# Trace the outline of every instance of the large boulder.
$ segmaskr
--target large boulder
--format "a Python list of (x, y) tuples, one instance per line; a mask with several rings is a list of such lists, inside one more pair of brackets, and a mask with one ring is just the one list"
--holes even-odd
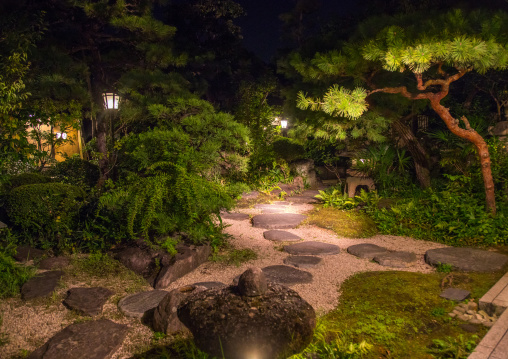
[(264, 287), (263, 272), (258, 269), (252, 269), (250, 273), (240, 276), (239, 286), (233, 286), (210, 289), (190, 296), (183, 300), (178, 309), (178, 317), (190, 330), (198, 347), (211, 355), (219, 357), (243, 359), (251, 358), (264, 359), (286, 358), (305, 349), (311, 340), (316, 322), (316, 317), (313, 308), (294, 291), (281, 285), (270, 282)]
[(310, 186), (311, 188), (315, 188), (319, 185), (319, 181), (316, 174), (314, 162), (312, 159), (304, 159), (298, 160), (293, 162), (289, 164), (291, 170), (296, 173), (300, 176), (304, 178)]

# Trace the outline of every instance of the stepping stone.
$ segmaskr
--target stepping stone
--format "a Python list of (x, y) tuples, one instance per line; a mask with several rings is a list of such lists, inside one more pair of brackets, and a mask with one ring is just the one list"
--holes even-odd
[(286, 246), (284, 246), (284, 250), (288, 253), (294, 255), (334, 255), (340, 253), (340, 248), (336, 245), (321, 242), (311, 241), (306, 241), (308, 242), (303, 242)]
[(392, 252), (387, 252), (382, 254), (376, 255), (373, 259), (374, 261), (383, 266), (402, 268), (408, 267), (408, 266), (416, 261), (416, 254), (409, 252), (395, 251)]
[(123, 298), (119, 301), (118, 306), (121, 312), (127, 316), (137, 318), (142, 318), (145, 313), (146, 312), (157, 307), (162, 300), (169, 292), (162, 290), (153, 290), (138, 293), (127, 296)]
[(268, 281), (270, 281), (285, 285), (290, 285), (304, 283), (308, 283), (312, 282), (313, 277), (311, 273), (294, 268), (294, 267), (282, 265), (272, 265), (274, 266), (269, 266), (262, 269)]
[(456, 288), (448, 288), (441, 292), (440, 297), (450, 300), (451, 300), (459, 302), (464, 300), (468, 298), (470, 294), (470, 292), (469, 291)]
[(464, 248), (448, 247), (428, 250), (425, 255), (425, 261), (432, 266), (437, 266), (440, 264), (448, 264), (452, 266), (453, 270), (465, 271), (488, 272), (501, 270), (508, 262), (508, 256), (493, 252), (471, 248)]
[(70, 309), (78, 312), (84, 315), (93, 316), (102, 313), (103, 306), (110, 296), (114, 294), (111, 290), (101, 287), (86, 288), (80, 287), (68, 289), (67, 295), (68, 294), (67, 298), (63, 302), (63, 304)]
[(27, 246), (21, 246), (16, 248), (16, 252), (13, 256), (15, 260), (21, 262), (25, 262), (43, 257), (46, 253), (45, 251), (34, 248)]
[(220, 215), (223, 219), (228, 219), (241, 221), (242, 220), (246, 220), (250, 218), (251, 217), (247, 214), (243, 213), (238, 213), (234, 212), (234, 213), (225, 212), (221, 212)]
[(283, 229), (294, 228), (298, 226), (307, 216), (299, 214), (285, 213), (281, 213), (279, 214), (262, 214), (254, 216), (252, 220), (253, 226), (257, 228), (274, 229)]
[(210, 281), (208, 282), (202, 282), (194, 283), (193, 286), (198, 287), (204, 287), (207, 289), (215, 288), (219, 287), (226, 286), (226, 284), (221, 282), (214, 281)]
[(295, 196), (287, 197), (286, 199), (291, 202), (294, 203), (307, 203), (311, 204), (314, 203), (318, 203), (320, 200), (314, 197), (314, 195), (297, 195), (299, 196)]
[(58, 257), (50, 257), (42, 259), (39, 263), (38, 266), (39, 269), (49, 270), (56, 269), (61, 269), (67, 267), (70, 263), (70, 258), (68, 257), (60, 256)]
[(290, 232), (277, 230), (270, 230), (263, 232), (263, 234), (264, 238), (268, 240), (281, 242), (285, 242), (300, 241), (301, 239), (300, 237)]
[(21, 296), (23, 300), (26, 300), (41, 297), (45, 297), (49, 295), (54, 291), (57, 286), (60, 279), (65, 273), (62, 271), (49, 271), (40, 274), (34, 277), (29, 280), (22, 286), (21, 291)]
[(365, 258), (371, 260), (376, 256), (387, 253), (388, 251), (387, 249), (373, 244), (365, 243), (354, 245), (347, 248), (347, 252), (351, 254), (360, 258)]
[(28, 357), (31, 359), (41, 359), (45, 358), (64, 359), (80, 359), (84, 358), (91, 359), (100, 359), (111, 358), (115, 352), (119, 349), (126, 337), (128, 330), (128, 325), (118, 324), (106, 319), (102, 319), (95, 321), (86, 321), (70, 325), (57, 333)]
[(284, 259), (284, 263), (288, 265), (292, 265), (298, 268), (312, 268), (316, 267), (321, 264), (322, 260), (322, 258), (314, 256), (288, 256), (288, 257)]
[(278, 203), (276, 204), (258, 204), (253, 207), (256, 209), (261, 209), (263, 214), (264, 213), (284, 213), (288, 207), (289, 206), (283, 205), (279, 205)]
[(254, 191), (250, 192), (246, 192), (242, 193), (242, 199), (254, 199), (258, 197), (259, 193), (258, 191)]

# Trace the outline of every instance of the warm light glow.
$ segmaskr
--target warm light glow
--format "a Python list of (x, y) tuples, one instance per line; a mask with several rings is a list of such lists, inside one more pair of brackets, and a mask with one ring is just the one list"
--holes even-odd
[(104, 105), (106, 109), (117, 109), (119, 108), (119, 104), (120, 98), (118, 94), (112, 93), (103, 93), (103, 95)]
[(281, 120), (281, 128), (285, 129), (286, 127), (287, 129), (288, 122), (287, 120)]
[(60, 139), (61, 137), (61, 133), (57, 132), (59, 133), (56, 133), (56, 139)]
[(60, 138), (64, 140), (67, 138), (67, 133), (63, 132), (64, 133), (57, 132), (56, 135), (56, 139), (60, 139)]

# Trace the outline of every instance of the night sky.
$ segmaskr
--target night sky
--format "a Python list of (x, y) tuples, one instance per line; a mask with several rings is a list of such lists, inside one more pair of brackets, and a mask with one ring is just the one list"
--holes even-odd
[[(295, 5), (296, 0), (236, 0), (237, 3), (241, 4), (248, 14), (235, 22), (241, 27), (244, 40), (244, 44), (247, 49), (253, 52), (262, 59), (267, 62), (276, 54), (276, 49), (282, 45), (280, 38), (282, 21), (278, 19), (281, 13), (289, 12)], [(332, 16), (346, 16), (354, 10), (354, 2), (350, 0), (321, 0), (322, 5), (318, 15), (324, 22)]]

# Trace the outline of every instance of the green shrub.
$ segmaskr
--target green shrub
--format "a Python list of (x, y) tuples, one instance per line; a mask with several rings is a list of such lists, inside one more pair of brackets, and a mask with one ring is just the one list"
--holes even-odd
[(14, 189), (9, 193), (6, 203), (7, 212), (10, 220), (15, 226), (19, 230), (25, 235), (25, 238), (29, 238), (31, 243), (44, 248), (57, 247), (61, 249), (66, 246), (62, 241), (69, 236), (71, 232), (76, 226), (77, 215), (82, 203), (84, 195), (83, 190), (78, 187), (66, 184), (58, 183), (45, 183), (21, 186)]
[(5, 298), (12, 297), (19, 294), (21, 286), (29, 279), (35, 275), (35, 268), (32, 267), (22, 266), (15, 262), (12, 256), (15, 249), (14, 245), (8, 245), (4, 247), (0, 241), (0, 298)]
[(36, 172), (30, 173), (24, 173), (16, 175), (10, 178), (8, 188), (11, 190), (18, 187), (25, 185), (35, 184), (40, 183), (47, 183), (52, 180), (48, 177)]
[(275, 153), (277, 159), (282, 159), (288, 162), (292, 162), (301, 159), (305, 158), (305, 151), (304, 146), (300, 144), (289, 138), (284, 137), (280, 137), (273, 142), (272, 146)]
[(59, 182), (61, 182), (81, 187), (94, 187), (98, 182), (100, 175), (99, 168), (97, 165), (82, 159), (73, 157), (57, 163), (48, 170), (48, 174)]

